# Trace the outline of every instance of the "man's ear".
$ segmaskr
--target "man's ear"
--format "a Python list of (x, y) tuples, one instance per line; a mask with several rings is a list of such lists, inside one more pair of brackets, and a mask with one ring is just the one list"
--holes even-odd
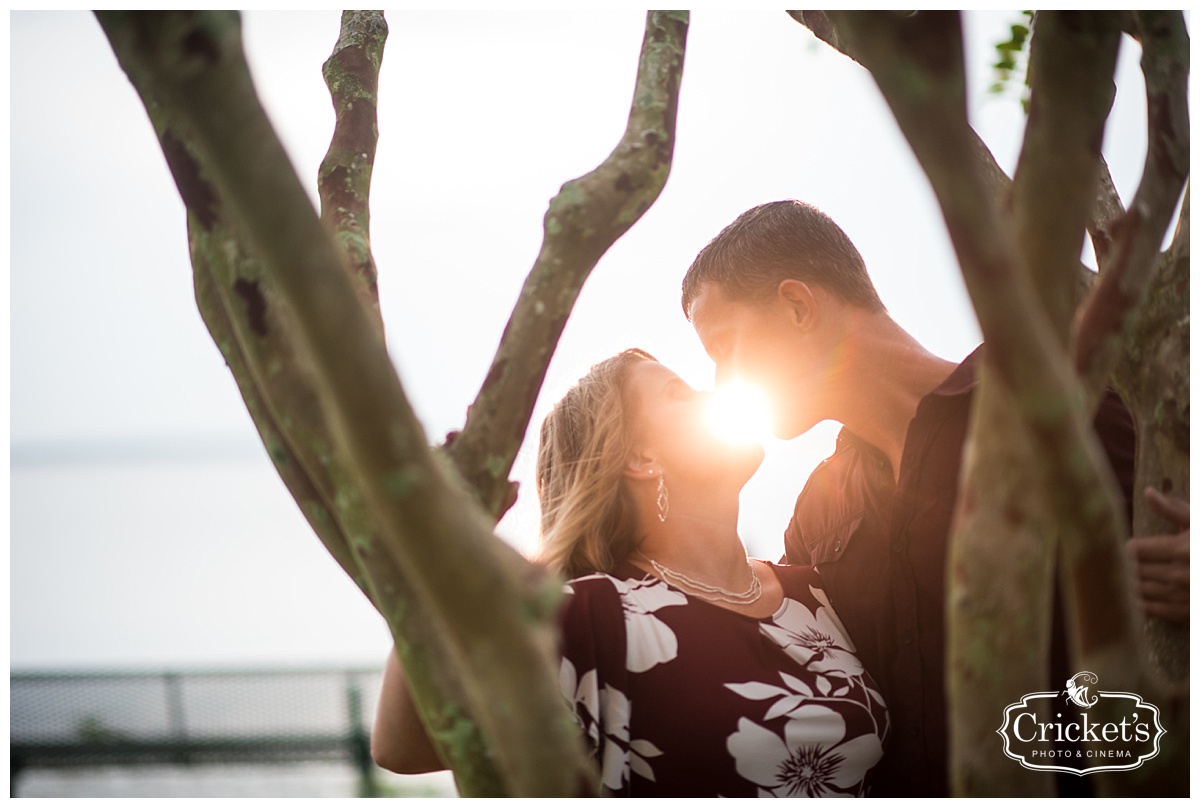
[(817, 312), (816, 299), (812, 288), (804, 282), (794, 279), (785, 279), (778, 284), (777, 294), (780, 301), (786, 308), (792, 322), (804, 332), (812, 331), (816, 327)]
[(660, 472), (658, 465), (653, 458), (641, 453), (633, 453), (627, 461), (624, 472), (625, 476), (630, 479), (640, 481), (657, 479)]

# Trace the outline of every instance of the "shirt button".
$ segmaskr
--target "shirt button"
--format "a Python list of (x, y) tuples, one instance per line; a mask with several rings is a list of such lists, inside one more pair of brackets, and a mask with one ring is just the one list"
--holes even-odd
[(905, 634), (902, 638), (903, 644), (907, 645), (911, 645), (913, 641), (913, 638), (911, 634)]

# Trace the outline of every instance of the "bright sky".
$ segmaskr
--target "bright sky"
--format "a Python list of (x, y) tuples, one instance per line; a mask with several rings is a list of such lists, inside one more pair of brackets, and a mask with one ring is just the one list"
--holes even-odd
[[(240, 614), (286, 615), (320, 602), (311, 586), (340, 592), (320, 630), (289, 638), (288, 654), (382, 654), (378, 622), (330, 558), (304, 563), (305, 587), (292, 574), (317, 541), (293, 520), (282, 551), (261, 555), (280, 575), (250, 575), (221, 550), (207, 564), (166, 563), (150, 572), (132, 561), (153, 552), (150, 539), (122, 536), (124, 550), (76, 552), (77, 538), (50, 516), (79, 505), (71, 491), (113, 489), (105, 501), (145, 502), (115, 474), (88, 481), (107, 462), (149, 457), (244, 459), (242, 470), (220, 472), (204, 483), (217, 493), (194, 513), (156, 513), (158, 532), (205, 544), (208, 521), (265, 534), (296, 510), (279, 484), (262, 510), (237, 499), (243, 474), (274, 477), (235, 387), (195, 310), (182, 207), (140, 104), (90, 13), (17, 13), (11, 16), (11, 429), (13, 450), (13, 662), (65, 664), (117, 658), (94, 650), (100, 643), (133, 659), (211, 659), (275, 653), (269, 641), (239, 644)], [(641, 11), (392, 13), (380, 89), (380, 141), (372, 192), (372, 229), (387, 334), (400, 376), (433, 442), (462, 424), (541, 239), (544, 209), (561, 184), (596, 167), (624, 130), (644, 23)], [(590, 364), (629, 346), (645, 348), (695, 386), (711, 387), (712, 366), (679, 308), (680, 278), (699, 249), (740, 212), (764, 201), (799, 197), (829, 212), (857, 244), (892, 316), (933, 352), (958, 361), (980, 340), (931, 192), (867, 73), (779, 11), (694, 12), (688, 40), (673, 171), (659, 202), (604, 256), (585, 287), (550, 368), (533, 424)], [(319, 69), (338, 36), (338, 12), (245, 14), (246, 46), (261, 96), (314, 199), (316, 170), (332, 131), (334, 117)], [(799, 440), (768, 445), (768, 459), (743, 496), (742, 535), (755, 555), (777, 559), (790, 507), (808, 472), (831, 448), (836, 425), (823, 425)], [(993, 44), (1004, 39), (1016, 12), (967, 15), (972, 121), (1011, 174), (1024, 120), (1014, 96), (988, 96)], [(1144, 153), (1144, 101), (1135, 45), (1126, 40), (1105, 154), (1123, 199), (1133, 196)], [(530, 440), (514, 472), (525, 494), (499, 530), (523, 551), (537, 543)], [(188, 653), (160, 652), (122, 627), (149, 602), (165, 623), (194, 627)], [(72, 467), (76, 489), (48, 477), (29, 489), (17, 485), (58, 462), (83, 459), (94, 465)], [(86, 632), (72, 626), (72, 611), (85, 604), (95, 615)], [(222, 606), (206, 620), (192, 613), (215, 592)], [(189, 545), (157, 545), (167, 561), (188, 556)], [(200, 471), (164, 465), (164, 481), (183, 480)], [(54, 607), (45, 594), (65, 578), (73, 582)], [(347, 646), (345, 622), (372, 623)], [(121, 513), (109, 514), (111, 535), (121, 534)]]

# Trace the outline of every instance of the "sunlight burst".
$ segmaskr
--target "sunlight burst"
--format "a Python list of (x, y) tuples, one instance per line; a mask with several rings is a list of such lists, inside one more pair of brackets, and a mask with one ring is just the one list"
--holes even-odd
[(764, 393), (754, 386), (735, 380), (716, 389), (711, 398), (708, 410), (708, 423), (715, 432), (725, 440), (735, 443), (762, 443), (771, 436), (771, 423), (769, 403)]

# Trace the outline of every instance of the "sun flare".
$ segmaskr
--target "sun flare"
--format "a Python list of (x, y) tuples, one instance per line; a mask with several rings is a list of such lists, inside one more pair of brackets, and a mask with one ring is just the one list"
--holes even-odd
[(762, 391), (751, 385), (735, 380), (716, 389), (709, 403), (708, 416), (709, 425), (721, 438), (734, 443), (762, 443), (771, 436), (771, 420), (768, 399)]

